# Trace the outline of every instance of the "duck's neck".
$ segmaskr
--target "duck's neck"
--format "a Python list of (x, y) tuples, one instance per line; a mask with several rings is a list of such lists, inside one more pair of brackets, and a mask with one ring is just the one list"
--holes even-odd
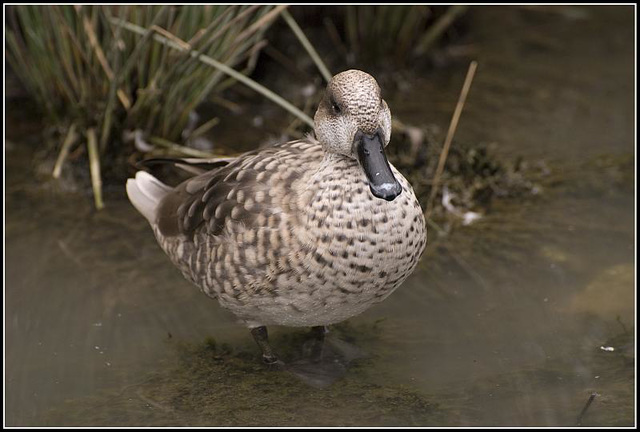
[(366, 178), (357, 160), (340, 154), (326, 152), (323, 159), (315, 172), (312, 176), (312, 183), (317, 194), (325, 198), (337, 195), (342, 195), (350, 191), (360, 185), (366, 185)]
[(301, 196), (305, 214), (310, 212), (320, 217), (327, 217), (335, 211), (348, 211), (354, 202), (366, 199), (369, 192), (367, 180), (358, 162), (354, 159), (334, 153), (325, 153), (323, 159), (304, 186)]
[(364, 177), (359, 164), (355, 159), (337, 153), (325, 152), (323, 159), (313, 177), (320, 180), (325, 180), (330, 179), (335, 176), (339, 176), (343, 174), (350, 175), (360, 176)]

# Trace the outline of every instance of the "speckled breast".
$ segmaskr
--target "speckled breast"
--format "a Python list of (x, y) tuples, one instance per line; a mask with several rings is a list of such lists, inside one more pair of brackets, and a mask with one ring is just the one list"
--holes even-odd
[(261, 223), (252, 226), (232, 225), (228, 234), (214, 237), (203, 231), (195, 235), (192, 242), (176, 242), (164, 239), (163, 247), (185, 276), (251, 326), (268, 325), (306, 326), (326, 325), (342, 321), (358, 314), (385, 298), (399, 286), (413, 271), (426, 245), (426, 232), (423, 213), (410, 185), (394, 167), (393, 172), (403, 188), (402, 194), (390, 202), (374, 197), (370, 191), (365, 177), (356, 161), (328, 155), (314, 172), (287, 186), (286, 205), (277, 205), (278, 211), (264, 217)]
[[(305, 251), (303, 258), (308, 296), (303, 305), (306, 314), (304, 321), (311, 325), (331, 324), (355, 316), (388, 296), (413, 272), (426, 245), (426, 233), (423, 213), (410, 185), (398, 172), (393, 171), (403, 188), (403, 193), (391, 202), (374, 197), (359, 170), (346, 169), (342, 171), (338, 169), (338, 173), (321, 179), (316, 189), (320, 191), (309, 204), (305, 226), (298, 235)], [(292, 314), (285, 319), (293, 324), (299, 318)], [(306, 250), (303, 245), (311, 245)]]

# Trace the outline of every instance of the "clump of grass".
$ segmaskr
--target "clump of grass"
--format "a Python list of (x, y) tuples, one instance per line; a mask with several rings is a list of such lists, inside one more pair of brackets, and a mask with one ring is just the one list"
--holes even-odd
[[(146, 138), (177, 144), (171, 147), (175, 150), (196, 134), (202, 134), (216, 122), (208, 122), (190, 133), (183, 133), (195, 108), (205, 98), (235, 83), (236, 79), (230, 78), (218, 68), (212, 68), (190, 53), (196, 51), (229, 68), (238, 68), (241, 74), (247, 74), (254, 68), (257, 54), (264, 44), (263, 33), (285, 7), (261, 6), (80, 6), (63, 5), (59, 6), (16, 6), (8, 8), (7, 58), (19, 78), (53, 124), (65, 125), (55, 172), (58, 177), (72, 146), (86, 143), (92, 165), (108, 152), (121, 153), (125, 144), (121, 138), (124, 130), (140, 130)], [(183, 47), (180, 51), (154, 40), (158, 34)], [(89, 151), (89, 136), (94, 133), (98, 136), (98, 154)], [(125, 22), (145, 30), (142, 34), (129, 31), (114, 21)], [(92, 167), (93, 189), (99, 179)]]
[(422, 5), (383, 5), (379, 6), (348, 6), (343, 9), (343, 35), (341, 38), (335, 24), (329, 20), (325, 21), (326, 26), (337, 47), (346, 55), (348, 64), (363, 64), (383, 68), (391, 64), (395, 68), (402, 68), (409, 65), (428, 52), (458, 18), (467, 10), (469, 6), (457, 5), (445, 7), (437, 7)]

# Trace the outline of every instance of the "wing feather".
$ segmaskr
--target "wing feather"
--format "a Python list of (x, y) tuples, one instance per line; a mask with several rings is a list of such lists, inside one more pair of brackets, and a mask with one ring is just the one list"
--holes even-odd
[[(246, 227), (255, 224), (260, 213), (268, 217), (271, 208), (281, 207), (271, 201), (279, 199), (278, 194), (273, 193), (274, 183), (287, 179), (286, 185), (278, 184), (283, 188), (289, 187), (292, 181), (300, 177), (309, 167), (304, 164), (318, 163), (322, 158), (322, 151), (318, 143), (300, 140), (246, 153), (224, 165), (191, 178), (180, 184), (163, 199), (158, 208), (158, 227), (162, 235), (166, 237), (181, 235), (192, 237), (197, 230), (205, 229), (208, 234), (217, 236), (222, 234), (229, 221), (242, 222)], [(190, 159), (191, 164), (197, 165), (197, 161)]]

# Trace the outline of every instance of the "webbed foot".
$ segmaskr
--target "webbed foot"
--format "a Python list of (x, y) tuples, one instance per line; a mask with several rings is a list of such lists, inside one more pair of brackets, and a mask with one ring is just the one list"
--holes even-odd
[(312, 337), (303, 344), (302, 357), (286, 365), (285, 370), (292, 374), (310, 386), (317, 388), (323, 388), (328, 386), (345, 375), (349, 364), (354, 360), (365, 357), (365, 353), (359, 348), (332, 335), (326, 336), (326, 329), (322, 327), (313, 327), (312, 332)]

